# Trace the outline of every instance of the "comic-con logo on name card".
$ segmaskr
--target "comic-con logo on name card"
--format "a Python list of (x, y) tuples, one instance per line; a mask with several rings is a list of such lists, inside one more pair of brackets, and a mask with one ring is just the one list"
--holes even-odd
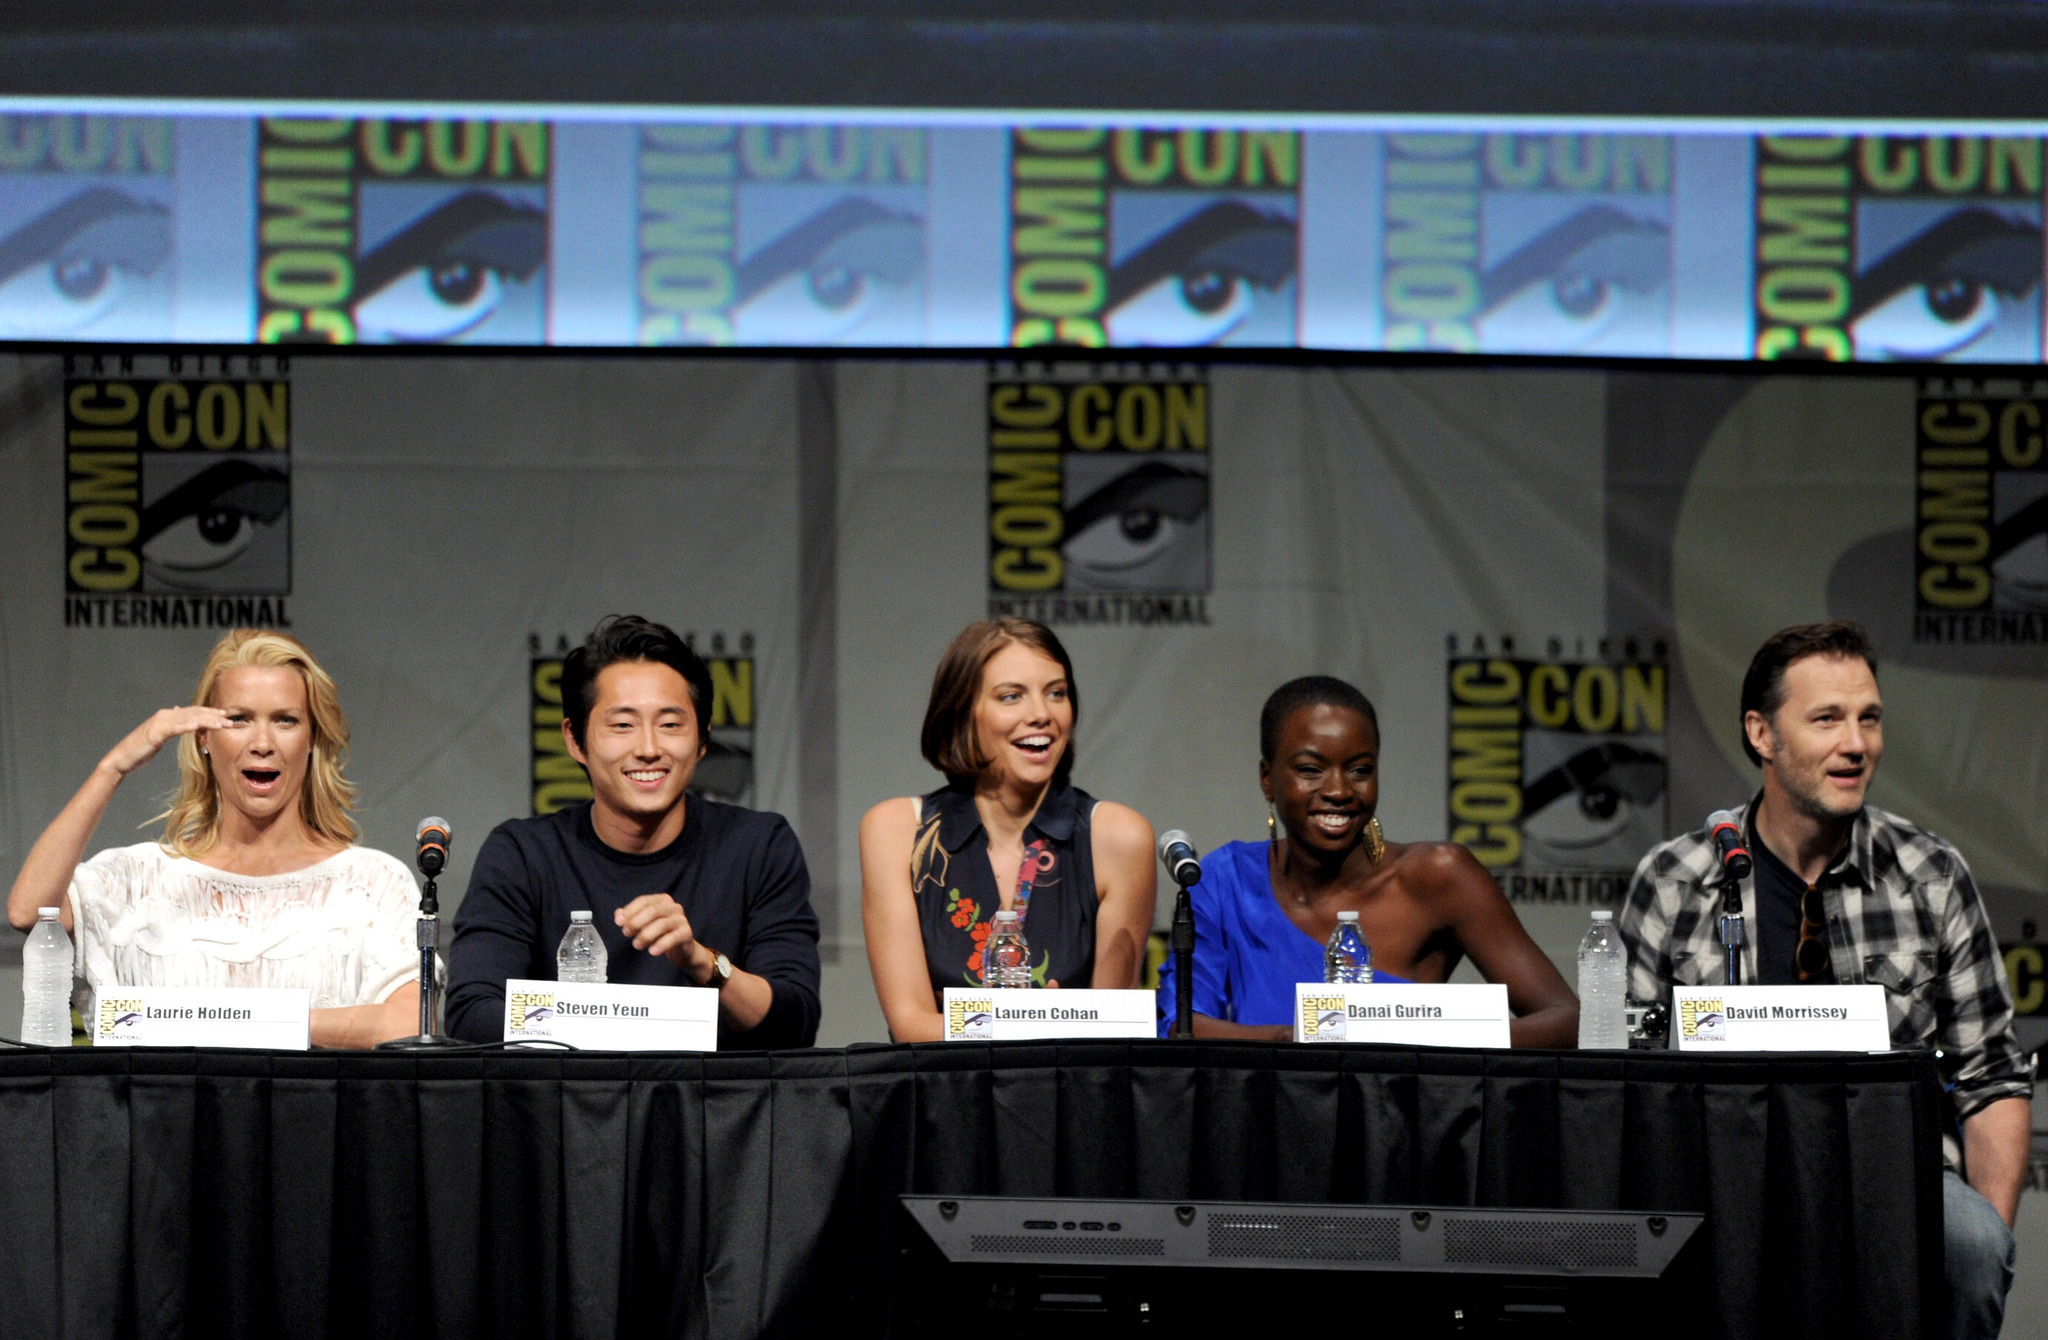
[(525, 1032), (537, 1026), (546, 1026), (556, 1015), (556, 994), (551, 991), (516, 991), (508, 995), (507, 1032), (514, 1034)]
[(1209, 384), (1200, 369), (1151, 365), (1045, 364), (993, 364), (988, 383), (990, 612), (1061, 624), (1206, 625), (1211, 568)]
[(1670, 350), (1672, 143), (1667, 136), (1619, 134), (1403, 134), (1382, 139), (1381, 304), (1385, 348), (1558, 353), (1661, 354)]
[(1682, 1040), (1717, 1043), (1726, 1041), (1727, 1013), (1722, 999), (1688, 998), (1678, 1001), (1678, 1022)]
[(545, 344), (550, 136), (540, 121), (269, 118), (259, 122), (256, 272), (258, 342)]
[[(690, 794), (750, 807), (755, 799), (755, 637), (749, 632), (732, 639), (716, 632), (703, 647), (695, 631), (687, 631), (683, 639), (704, 658), (711, 675), (713, 695), (704, 752), (688, 789)], [(538, 817), (592, 799), (589, 776), (569, 753), (562, 732), (564, 708), (561, 678), (562, 662), (573, 645), (565, 634), (556, 637), (553, 655), (543, 655), (544, 641), (536, 634), (529, 637), (531, 812)]]
[(640, 128), (637, 150), (638, 339), (646, 345), (829, 345), (910, 346), (925, 343), (927, 134), (921, 127), (814, 125), (651, 125)]
[(966, 998), (954, 996), (947, 1000), (947, 1037), (955, 1040), (994, 1039), (995, 1014), (993, 998)]
[(1450, 839), (1464, 845), (1497, 876), (1511, 901), (1612, 903), (1620, 900), (1640, 854), (1667, 835), (1668, 812), (1666, 727), (1668, 684), (1662, 641), (1549, 639), (1540, 660), (1517, 654), (1515, 639), (1451, 636), (1447, 669), (1449, 739), (1448, 800)]
[(1012, 132), (1010, 163), (1010, 344), (1143, 347), (1222, 345), (1291, 345), (1297, 339), (1300, 136), (1291, 130), (1035, 128)]
[(144, 1002), (139, 999), (121, 999), (99, 998), (96, 1003), (96, 1028), (93, 1036), (98, 1039), (129, 1040), (135, 1036), (143, 1016)]
[(2048, 645), (2048, 458), (2044, 458), (2044, 441), (2048, 441), (2048, 386), (2036, 385), (2030, 394), (1974, 395), (1923, 392), (1916, 405), (1915, 641), (2022, 647)]
[(287, 361), (277, 356), (109, 354), (67, 356), (63, 421), (66, 626), (78, 627), (289, 627), (291, 386)]
[(0, 338), (108, 340), (162, 338), (170, 329), (174, 293), (176, 188), (173, 120), (166, 117), (34, 114), (0, 116)]
[(1306, 1041), (1345, 1041), (1348, 1033), (1348, 1001), (1343, 995), (1316, 996), (1304, 993), (1298, 999), (1300, 1035)]
[(2042, 143), (2037, 137), (1937, 136), (1785, 136), (1756, 140), (1754, 354), (1758, 358), (2036, 362), (2042, 358), (2043, 180)]

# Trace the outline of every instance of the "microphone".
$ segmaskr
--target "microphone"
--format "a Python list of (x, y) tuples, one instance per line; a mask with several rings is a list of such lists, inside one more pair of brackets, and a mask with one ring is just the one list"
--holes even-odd
[(1724, 808), (1711, 814), (1707, 821), (1722, 869), (1731, 880), (1739, 880), (1748, 876), (1753, 868), (1752, 858), (1745, 845), (1738, 814)]
[(1164, 832), (1158, 838), (1157, 853), (1170, 876), (1180, 887), (1186, 888), (1199, 882), (1202, 874), (1199, 858), (1188, 836), (1184, 831), (1175, 829)]
[(436, 816), (422, 820), (416, 834), (417, 848), (416, 863), (421, 872), (431, 879), (441, 873), (446, 865), (451, 837), (451, 829), (448, 821)]

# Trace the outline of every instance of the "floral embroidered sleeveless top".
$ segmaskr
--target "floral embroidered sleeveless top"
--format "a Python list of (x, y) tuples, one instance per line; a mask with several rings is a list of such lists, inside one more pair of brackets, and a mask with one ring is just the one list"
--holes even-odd
[[(936, 995), (947, 987), (981, 986), (983, 951), (1001, 904), (985, 831), (971, 791), (950, 787), (923, 796), (910, 869), (930, 977)], [(1091, 985), (1098, 897), (1092, 866), (1091, 821), (1095, 799), (1070, 785), (1049, 791), (1025, 833), (1025, 855), (1012, 908), (1021, 916), (1035, 986), (1055, 981), (1068, 989)]]

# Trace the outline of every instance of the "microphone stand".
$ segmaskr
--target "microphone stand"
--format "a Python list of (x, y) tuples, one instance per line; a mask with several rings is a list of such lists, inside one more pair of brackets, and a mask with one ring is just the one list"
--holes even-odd
[(1745, 943), (1745, 918), (1740, 880), (1732, 875), (1725, 877), (1722, 893), (1722, 911), (1719, 920), (1719, 940), (1724, 950), (1725, 962), (1725, 984), (1731, 986), (1741, 985), (1741, 951)]
[(425, 880), (416, 927), (416, 940), (421, 956), (419, 1034), (415, 1037), (401, 1037), (377, 1044), (376, 1050), (408, 1051), (467, 1046), (461, 1040), (437, 1033), (436, 1026), (439, 1018), (440, 990), (437, 955), (438, 943), (438, 907), (435, 874), (429, 874)]
[(1192, 963), (1196, 935), (1189, 888), (1175, 871), (1175, 879), (1178, 889), (1171, 933), (1171, 947), (1175, 962), (1176, 976), (1176, 1000), (1175, 1023), (1171, 1036), (1178, 1039), (1193, 1040)]

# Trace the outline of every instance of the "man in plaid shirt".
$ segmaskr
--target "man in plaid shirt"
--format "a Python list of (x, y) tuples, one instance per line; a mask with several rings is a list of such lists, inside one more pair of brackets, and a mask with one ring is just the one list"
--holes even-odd
[[(1745, 753), (1762, 768), (1763, 788), (1740, 815), (1756, 867), (1742, 887), (1747, 938), (1740, 979), (1749, 984), (1881, 984), (1886, 990), (1892, 1041), (1899, 1047), (1939, 1047), (1961, 1132), (1960, 1149), (1950, 1141), (1943, 1183), (1952, 1336), (1997, 1336), (2012, 1273), (2014, 1220), (2028, 1156), (2033, 1062), (2018, 1046), (2002, 960), (1966, 863), (1953, 845), (1864, 801), (1882, 752), (1882, 708), (1871, 650), (1860, 626), (1838, 621), (1783, 629), (1763, 644), (1744, 679), (1741, 702)], [(1723, 983), (1726, 957), (1717, 935), (1722, 878), (1714, 842), (1705, 827), (1655, 847), (1639, 864), (1619, 924), (1630, 954), (1629, 996), (1645, 1001), (1668, 997), (1670, 986)]]

